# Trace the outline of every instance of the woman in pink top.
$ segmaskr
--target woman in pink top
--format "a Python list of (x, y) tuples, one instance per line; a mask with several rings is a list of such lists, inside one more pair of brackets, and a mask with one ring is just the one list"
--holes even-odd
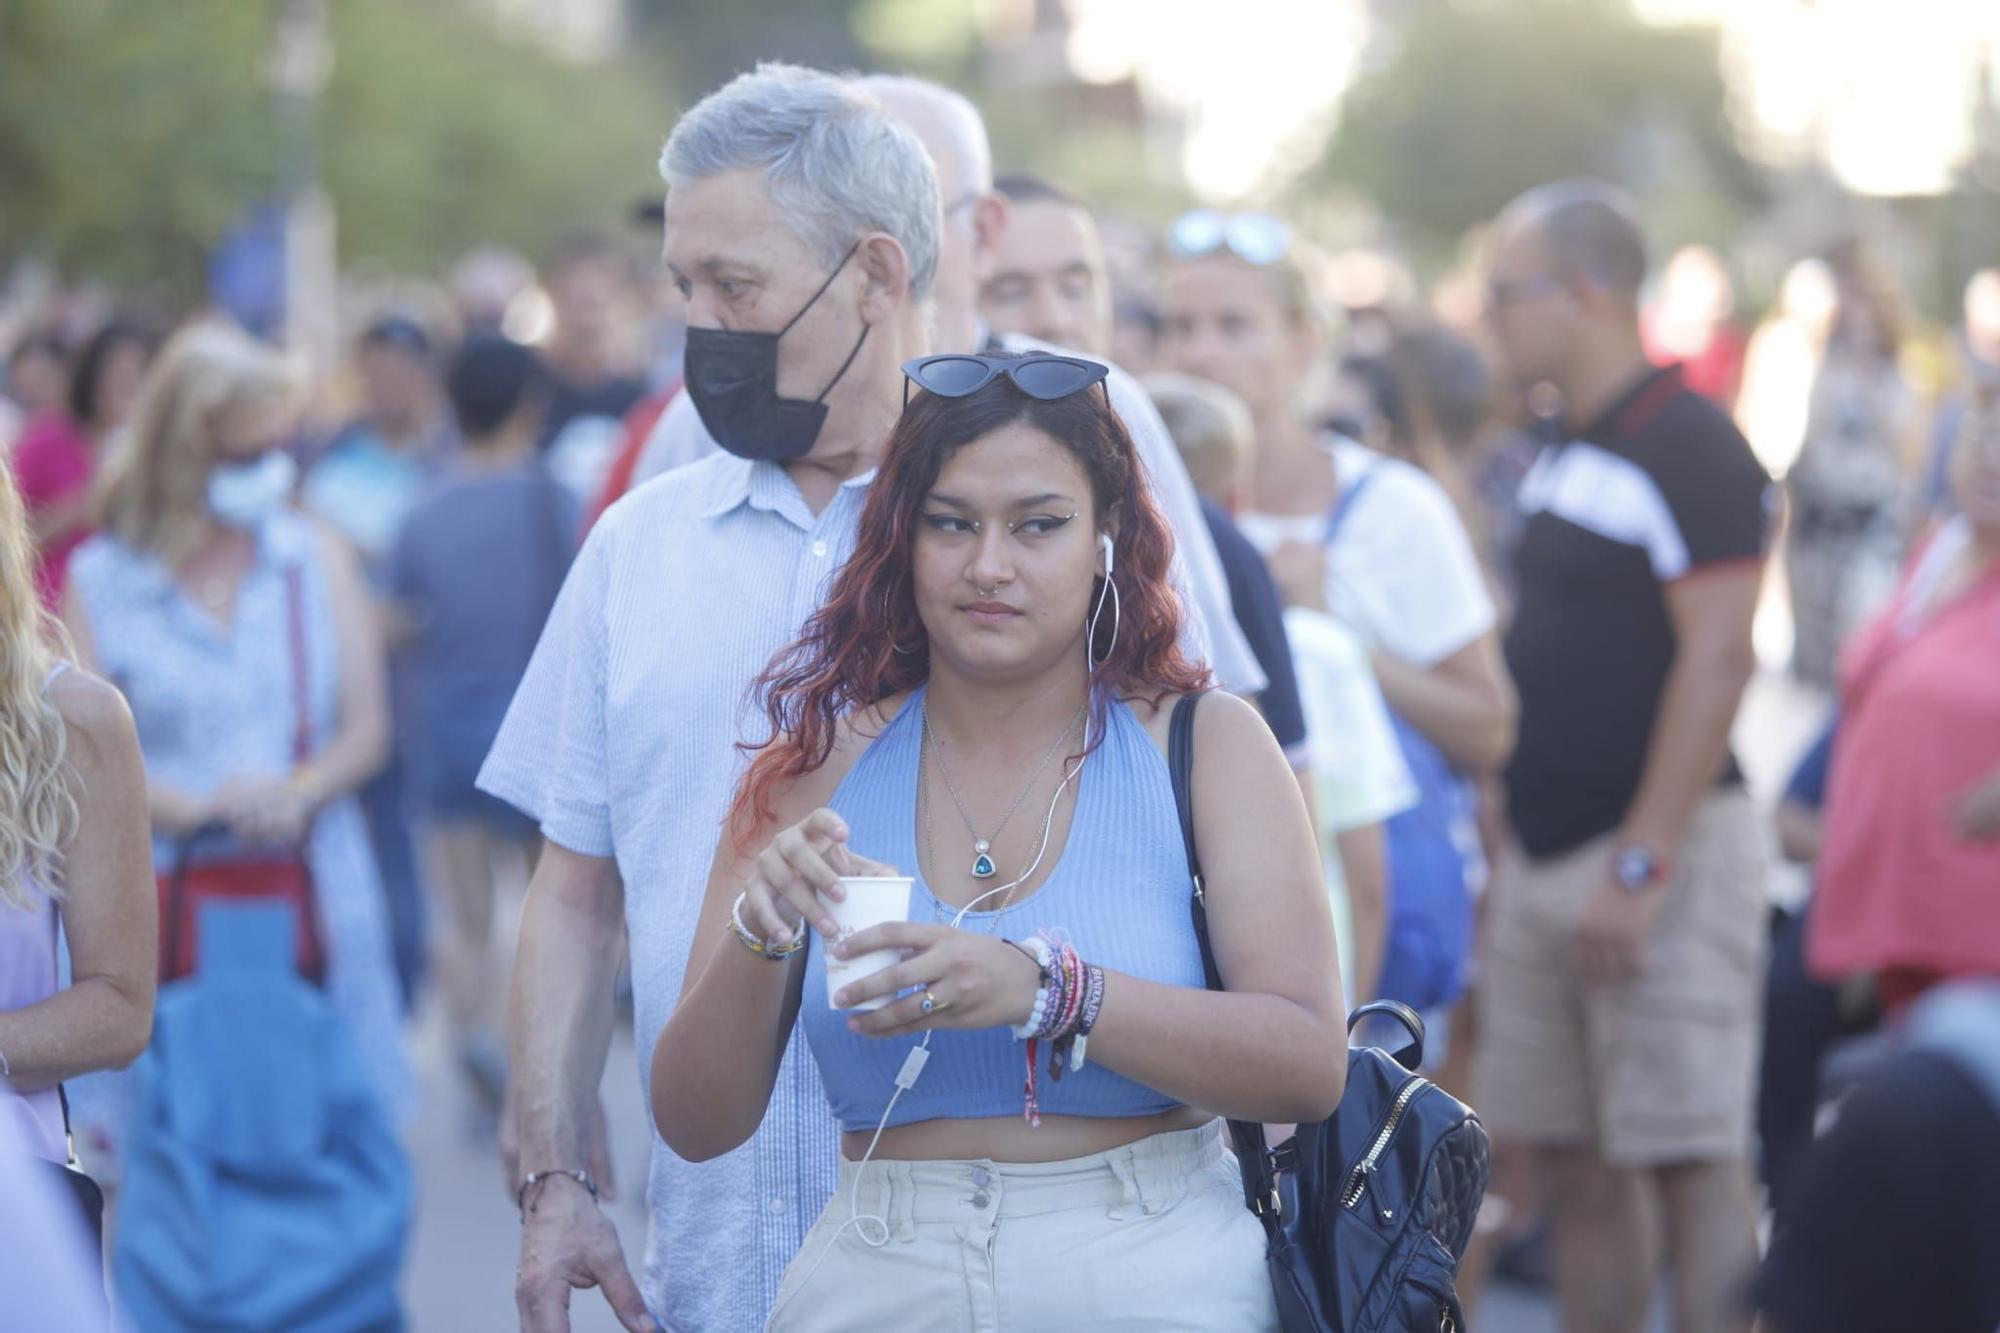
[(1834, 761), (1808, 943), (1808, 962), (1823, 976), (1874, 973), (1886, 1004), (1896, 1009), (1939, 980), (1964, 974), (2000, 974), (2000, 393), (1988, 392), (1955, 451), (1954, 491), (1962, 512), (1943, 526), (1913, 562), (1889, 610), (1848, 642), (1841, 667), (1841, 730)]
[[(67, 1158), (57, 1084), (83, 1073), (128, 1065), (146, 1045), (151, 1031), (156, 960), (156, 907), (148, 833), (146, 785), (134, 723), (121, 695), (99, 678), (64, 664), (55, 654), (50, 620), (33, 591), (24, 507), (12, 479), (0, 468), (0, 756), (0, 1051), (0, 1119), (37, 1154), (58, 1162)], [(67, 943), (71, 983), (59, 988), (58, 924)]]
[(123, 424), (154, 348), (150, 335), (136, 325), (115, 319), (96, 332), (80, 352), (68, 389), (68, 412), (46, 412), (29, 421), (11, 460), (38, 553), (34, 569), (35, 584), (45, 608), (56, 609), (70, 553), (91, 534), (86, 515), (90, 486), (107, 439)]

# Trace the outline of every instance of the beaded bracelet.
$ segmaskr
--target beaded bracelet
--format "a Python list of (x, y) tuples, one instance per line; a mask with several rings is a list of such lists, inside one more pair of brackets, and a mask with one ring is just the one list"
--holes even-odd
[(528, 1193), (544, 1181), (558, 1177), (565, 1177), (575, 1180), (587, 1190), (593, 1203), (599, 1200), (599, 1187), (587, 1171), (579, 1169), (555, 1169), (551, 1170), (527, 1173), (517, 1191), (517, 1208), (525, 1217)]
[(740, 909), (748, 893), (740, 893), (732, 904), (728, 929), (746, 949), (761, 957), (775, 961), (782, 961), (791, 958), (804, 948), (806, 941), (803, 931), (797, 933), (791, 943), (781, 948), (775, 948), (766, 941), (749, 931), (741, 920)]
[(1023, 941), (1009, 941), (1035, 961), (1039, 971), (1041, 986), (1037, 993), (1033, 1008), (1027, 1020), (1011, 1029), (1017, 1039), (1026, 1040), (1038, 1036), (1052, 1004), (1051, 989), (1054, 983), (1052, 954), (1047, 941), (1037, 935)]

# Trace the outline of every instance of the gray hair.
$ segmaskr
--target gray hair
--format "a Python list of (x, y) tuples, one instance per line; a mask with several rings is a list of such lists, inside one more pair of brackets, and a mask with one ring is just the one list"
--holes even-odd
[(896, 239), (908, 257), (912, 298), (924, 297), (934, 277), (941, 226), (939, 190), (930, 157), (917, 137), (854, 80), (794, 65), (764, 62), (699, 102), (678, 121), (661, 152), (660, 171), (670, 189), (736, 170), (761, 169), (768, 192), (788, 226), (831, 267), (839, 262), (862, 232), (881, 231)]
[[(911, 126), (930, 150), (943, 149), (952, 157), (948, 164), (932, 152), (937, 165), (956, 167), (957, 190), (987, 193), (993, 189), (994, 179), (990, 141), (984, 118), (976, 106), (960, 92), (930, 80), (908, 75), (874, 74), (861, 77), (860, 84), (880, 100), (892, 116)], [(957, 199), (943, 201), (948, 205), (956, 203)]]

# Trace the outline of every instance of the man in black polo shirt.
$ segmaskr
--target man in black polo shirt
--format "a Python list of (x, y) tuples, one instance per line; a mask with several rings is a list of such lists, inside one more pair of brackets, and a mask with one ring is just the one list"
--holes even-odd
[(1567, 182), (1534, 190), (1510, 206), (1497, 224), (1487, 314), (1506, 365), (1519, 386), (1553, 385), (1565, 408), (1563, 441), (1544, 450), (1522, 486), (1516, 617), (1504, 645), (1521, 701), (1518, 744), (1507, 772), (1512, 846), (1496, 873), (1482, 944), (1477, 1104), (1496, 1135), (1543, 1149), (1554, 1189), (1557, 1289), (1567, 1328), (1605, 1333), (1643, 1328), (1662, 1240), (1671, 1264), (1678, 1328), (1709, 1331), (1746, 1326), (1741, 1293), (1757, 1259), (1749, 1159), (1764, 910), (1764, 834), (1729, 750), (1730, 725), (1755, 664), (1750, 633), (1768, 535), (1769, 480), (1726, 415), (1683, 385), (1677, 370), (1649, 366), (1638, 333), (1638, 295), (1646, 268), (1642, 235), (1623, 196), (1594, 182)]

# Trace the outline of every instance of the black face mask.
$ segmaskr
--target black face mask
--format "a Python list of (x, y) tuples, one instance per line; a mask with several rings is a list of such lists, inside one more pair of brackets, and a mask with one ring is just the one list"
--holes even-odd
[(869, 333), (867, 325), (839, 370), (814, 401), (781, 398), (777, 392), (778, 342), (821, 297), (858, 247), (858, 241), (803, 307), (776, 333), (694, 328), (687, 330), (684, 358), (684, 386), (705, 427), (720, 446), (732, 454), (752, 460), (791, 461), (806, 455), (815, 443), (828, 411), (824, 400), (852, 365)]

